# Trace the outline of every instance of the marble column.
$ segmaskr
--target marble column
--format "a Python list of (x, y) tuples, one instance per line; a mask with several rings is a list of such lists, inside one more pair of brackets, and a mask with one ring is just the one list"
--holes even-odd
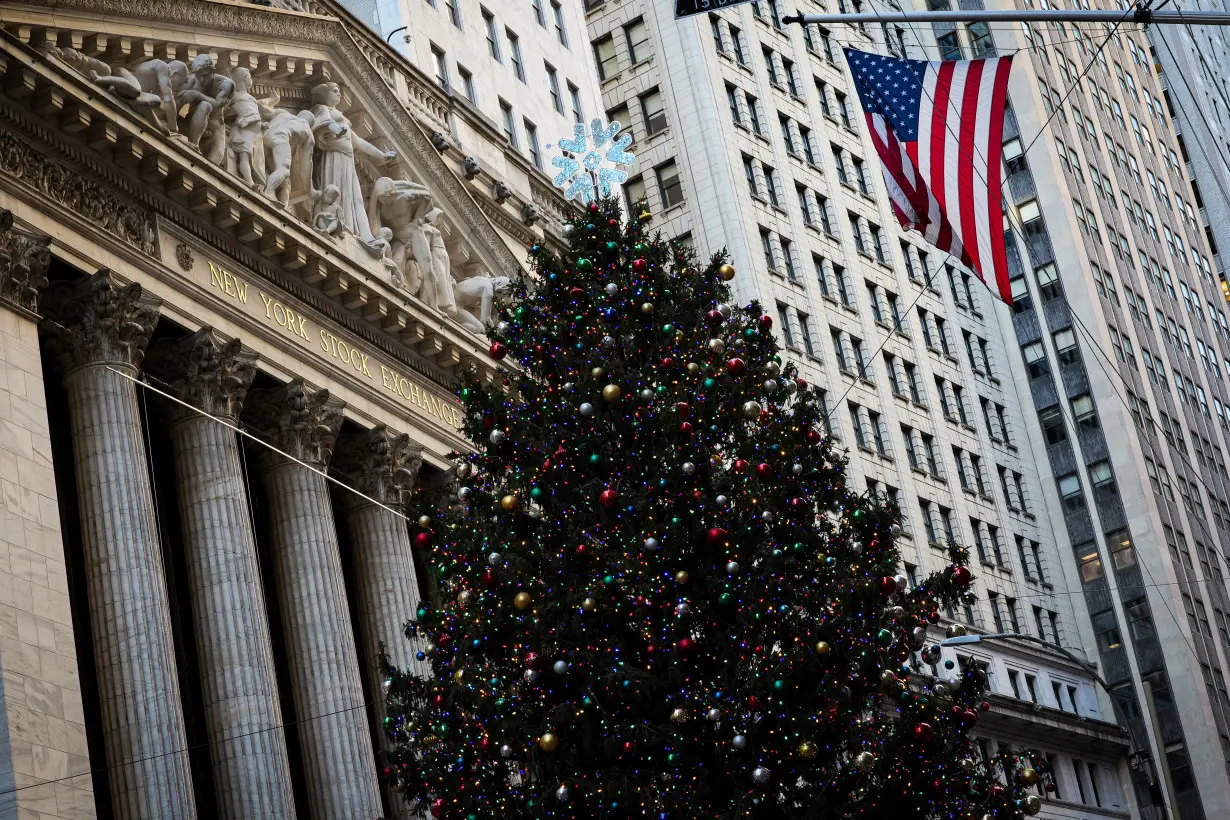
[[(234, 820), (296, 817), (257, 552), (236, 432), (221, 423), (176, 403), (167, 403), (179, 498), (179, 505), (201, 675), (205, 714), (220, 817)], [(205, 328), (186, 337), (162, 341), (151, 347), (144, 369), (169, 384), (169, 391), (193, 407), (234, 424), (256, 369), (256, 354), (243, 349), (237, 338), (225, 343), (211, 328)]]
[[(383, 675), (379, 662), (381, 646), (392, 665), (405, 671), (426, 674), (430, 667), (415, 658), (418, 645), (405, 635), (405, 624), (413, 619), (420, 599), (411, 551), (412, 547), (406, 519), (385, 507), (399, 508), (405, 495), (411, 491), (422, 463), (422, 446), (412, 445), (407, 435), (392, 435), (385, 427), (381, 426), (340, 440), (333, 467), (340, 480), (359, 491), (348, 499), (346, 516), (354, 557), (356, 599), (365, 654), (361, 659), (373, 712), (379, 725), (385, 715)], [(390, 791), (389, 800), (398, 819), (415, 817), (403, 797)], [(381, 751), (387, 749), (387, 737), (380, 730), (378, 740)]]
[(120, 287), (106, 270), (73, 283), (59, 282), (49, 288), (43, 303), (45, 337), (66, 371), (63, 379), (68, 395), (89, 604), (106, 754), (115, 817), (125, 820), (159, 817), (196, 818), (196, 813), (174, 651), (166, 583), (135, 385), (124, 375), (135, 375), (158, 316), (159, 302), (144, 295), (137, 284)]
[(252, 390), (247, 402), (253, 427), (270, 443), (298, 461), (267, 450), (262, 467), (269, 503), (280, 607), (308, 793), (310, 816), (316, 820), (371, 820), (380, 816), (382, 811), (364, 695), (348, 606), (328, 485), (321, 472), (328, 464), (342, 419), (342, 403), (331, 398), (326, 390), (314, 391), (299, 380), (273, 390)]

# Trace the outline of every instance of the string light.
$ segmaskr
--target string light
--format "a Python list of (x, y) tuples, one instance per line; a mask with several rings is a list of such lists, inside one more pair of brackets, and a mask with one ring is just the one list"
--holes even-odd
[(929, 818), (1006, 820), (1036, 813), (1050, 780), (1043, 758), (1020, 751), (982, 759), (968, 733), (987, 708), (985, 673), (970, 667), (954, 682), (913, 673), (917, 659), (939, 662), (939, 648), (926, 639), (942, 608), (968, 601), (972, 579), (963, 550), (953, 550), (950, 565), (912, 588), (898, 574), (896, 508), (846, 488), (844, 457), (824, 433), (821, 398), (778, 353), (770, 318), (756, 303), (731, 307), (727, 283), (737, 274), (721, 254), (702, 266), (687, 249), (647, 233), (651, 215), (643, 211), (624, 224), (616, 201), (603, 198), (567, 225), (568, 253), (531, 247), (532, 276), (519, 282), (491, 332), (491, 356), (520, 364), (498, 383), (463, 385), (464, 430), (477, 452), (456, 455), (458, 485), (448, 497), (419, 496), (415, 545), (426, 556), (437, 605), (422, 605), (408, 629), (433, 669), (431, 679), (388, 668), (386, 731), (393, 742), (385, 773), (406, 796), (443, 820), (558, 818)]

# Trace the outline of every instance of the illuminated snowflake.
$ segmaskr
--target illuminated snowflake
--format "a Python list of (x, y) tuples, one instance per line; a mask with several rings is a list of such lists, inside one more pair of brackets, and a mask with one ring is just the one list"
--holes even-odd
[(627, 172), (618, 166), (629, 166), (635, 161), (635, 155), (628, 151), (632, 141), (631, 134), (616, 136), (623, 126), (618, 122), (612, 122), (604, 127), (598, 118), (591, 121), (588, 136), (584, 124), (575, 124), (573, 137), (559, 140), (558, 147), (566, 153), (552, 158), (551, 164), (560, 170), (553, 180), (555, 186), (564, 190), (566, 197), (588, 204), (598, 196), (609, 197), (612, 193), (612, 187), (627, 180)]

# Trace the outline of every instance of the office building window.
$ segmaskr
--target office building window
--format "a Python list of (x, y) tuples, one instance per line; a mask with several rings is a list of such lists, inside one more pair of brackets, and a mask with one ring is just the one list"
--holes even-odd
[(580, 96), (579, 87), (568, 81), (568, 87), (571, 106), (571, 112), (575, 123), (583, 123), (584, 119), (584, 111)]
[(526, 82), (526, 74), (524, 68), (523, 59), (518, 36), (509, 29), (506, 29), (506, 38), (509, 45), (510, 58), (515, 76), (522, 82)]
[(528, 148), (532, 162), (537, 169), (543, 170), (543, 164), (539, 139), (536, 125), (529, 120), (525, 118), (523, 125), (526, 136)]
[(433, 63), (435, 69), (437, 82), (443, 89), (449, 89), (449, 75), (446, 56), (445, 52), (432, 43), (431, 48)]
[(494, 17), (486, 8), (481, 8), (481, 13), (484, 23), (486, 33), (486, 37), (491, 57), (498, 61), (502, 61), (497, 29)]
[(558, 113), (563, 114), (564, 110), (557, 71), (550, 63), (543, 63), (554, 108)]
[(664, 209), (684, 202), (684, 195), (680, 176), (677, 166), (674, 160), (657, 167), (655, 172)]
[(543, 0), (532, 0), (532, 5), (537, 23), (544, 28), (546, 27), (546, 21), (542, 3)]
[(463, 28), (459, 4), (460, 0), (446, 0), (446, 6), (451, 21), (454, 26), (459, 29)]
[(471, 72), (458, 63), (457, 70), (460, 78), (461, 78), (463, 90), (466, 98), (472, 103), (477, 104), (476, 92)]
[(563, 14), (562, 5), (556, 0), (552, 0), (551, 4), (554, 23), (558, 41), (563, 46), (568, 47), (568, 39)]
[(600, 80), (605, 80), (615, 75), (618, 69), (617, 57), (614, 40), (610, 34), (593, 42), (598, 73)]
[(649, 42), (649, 36), (647, 26), (641, 18), (624, 27), (624, 32), (632, 65), (638, 64), (648, 58), (650, 53)]
[(499, 103), (502, 115), (502, 122), (505, 135), (511, 145), (515, 148), (519, 148), (519, 144), (513, 112), (511, 105), (505, 101), (501, 99)]
[(647, 136), (653, 136), (666, 128), (667, 122), (662, 93), (656, 88), (641, 96), (640, 101)]

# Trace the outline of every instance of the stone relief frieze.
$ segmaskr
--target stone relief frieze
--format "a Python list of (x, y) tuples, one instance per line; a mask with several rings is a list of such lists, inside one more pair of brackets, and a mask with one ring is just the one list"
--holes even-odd
[(154, 215), (148, 211), (118, 199), (115, 195), (44, 154), (40, 153), (10, 134), (0, 131), (0, 170), (46, 197), (77, 214), (100, 230), (111, 234), (152, 257), (158, 257), (158, 242)]
[(15, 226), (12, 213), (5, 209), (0, 209), (0, 299), (32, 312), (37, 311), (39, 293), (47, 283), (46, 275), (51, 261), (50, 238), (19, 229)]
[[(187, 65), (181, 60), (144, 60), (132, 65), (112, 65), (68, 48), (50, 47), (51, 52), (172, 139), (182, 140), (211, 164), (227, 172), (284, 211), (340, 245), (343, 252), (361, 264), (374, 265), (387, 283), (478, 333), (491, 314), (482, 297), (504, 278), (476, 263), (454, 266), (449, 245), (462, 236), (473, 242), (470, 224), (455, 225), (424, 181), (414, 180), (396, 152), (360, 134), (370, 133), (370, 118), (359, 112), (360, 127), (351, 121), (357, 107), (345, 107), (346, 91), (338, 81), (317, 82), (309, 87), (256, 87), (252, 71), (202, 51)], [(457, 298), (458, 289), (471, 277), (479, 280), (465, 288), (464, 308)]]

